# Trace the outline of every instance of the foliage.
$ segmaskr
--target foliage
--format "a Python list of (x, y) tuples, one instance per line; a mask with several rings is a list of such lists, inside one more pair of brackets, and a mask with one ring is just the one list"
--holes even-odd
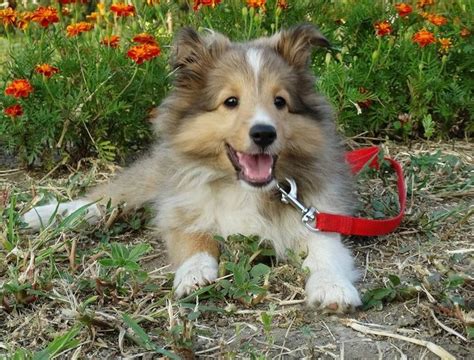
[(383, 287), (369, 290), (364, 294), (362, 299), (363, 305), (363, 309), (366, 310), (371, 308), (375, 308), (382, 309), (384, 303), (392, 302), (397, 299), (399, 300), (404, 299), (408, 299), (412, 298), (416, 296), (418, 292), (417, 288), (413, 286), (403, 284), (398, 276), (394, 275), (389, 275), (387, 284)]
[[(299, 1), (283, 0), (253, 1), (233, 0), (211, 1), (132, 1), (133, 11), (128, 16), (112, 11), (112, 1), (42, 1), (51, 4), (58, 15), (58, 20), (44, 26), (36, 22), (19, 6), (13, 14), (0, 13), (1, 30), (9, 42), (9, 54), (0, 73), (0, 87), (6, 90), (13, 80), (27, 79), (34, 90), (24, 98), (0, 92), (0, 143), (18, 154), (26, 165), (34, 163), (50, 167), (58, 160), (73, 163), (86, 156), (98, 157), (105, 160), (120, 160), (150, 140), (149, 111), (161, 102), (168, 89), (170, 69), (166, 65), (169, 54), (169, 45), (176, 30), (187, 24), (199, 29), (209, 28), (220, 31), (237, 41), (275, 33), (279, 29), (304, 21), (317, 24), (333, 45), (328, 52), (320, 50), (313, 64), (314, 72), (319, 76), (318, 87), (333, 102), (341, 129), (348, 135), (366, 133), (373, 136), (384, 135), (405, 139), (416, 136), (429, 138), (470, 135), (474, 129), (472, 100), (474, 46), (472, 42), (473, 4), (466, 0), (437, 2), (419, 9), (412, 0), (410, 10), (402, 12), (393, 3), (368, 0), (348, 0), (335, 2), (304, 0)], [(155, 39), (158, 49), (133, 40), (139, 33), (147, 33)], [(55, 67), (53, 73), (39, 73), (37, 66), (46, 64)], [(31, 5), (25, 10), (36, 11), (37, 7)]]
[[(141, 44), (133, 38), (139, 33), (148, 32), (163, 46), (168, 43), (169, 36), (161, 26), (147, 20), (161, 9), (149, 8), (145, 4), (137, 9), (137, 16), (132, 18), (117, 17), (112, 12), (98, 9), (93, 18), (87, 14), (87, 4), (74, 3), (68, 6), (52, 2), (60, 20), (45, 27), (32, 21), (23, 29), (9, 25), (4, 30), (10, 44), (9, 54), (4, 71), (0, 75), (1, 89), (8, 89), (14, 79), (26, 79), (34, 90), (24, 98), (15, 93), (8, 95), (2, 90), (0, 97), (2, 112), (0, 126), (0, 138), (3, 145), (18, 152), (23, 162), (29, 164), (40, 160), (45, 167), (51, 167), (56, 161), (75, 162), (87, 156), (93, 156), (112, 161), (118, 155), (122, 157), (150, 139), (148, 116), (151, 109), (156, 106), (166, 91), (166, 54), (139, 64), (126, 52)], [(88, 18), (93, 29), (86, 28), (76, 34), (70, 27)], [(8, 109), (16, 105), (21, 105), (21, 114), (8, 114)], [(119, 37), (118, 43), (110, 42), (112, 34)], [(44, 71), (40, 66), (49, 66), (54, 71)]]
[(151, 246), (148, 244), (140, 244), (133, 246), (127, 246), (117, 243), (111, 243), (109, 246), (110, 251), (107, 257), (100, 260), (99, 263), (104, 270), (102, 273), (104, 278), (111, 279), (114, 286), (121, 290), (128, 282), (133, 286), (138, 283), (143, 283), (147, 278), (148, 274), (142, 270), (138, 262), (143, 256), (151, 250)]
[[(320, 6), (321, 22), (317, 21), (333, 43), (335, 50), (326, 56), (323, 64), (320, 57), (315, 67), (320, 74), (319, 86), (333, 102), (341, 126), (346, 133), (353, 134), (364, 132), (374, 135), (386, 133), (404, 139), (417, 135), (428, 138), (456, 136), (473, 133), (473, 108), (471, 103), (473, 84), (472, 70), (474, 47), (470, 33), (473, 18), (464, 15), (473, 11), (472, 2), (465, 1), (447, 2), (436, 1), (433, 5), (418, 9), (413, 3), (412, 12), (405, 16), (398, 15), (395, 7), (387, 2), (358, 1), (354, 6), (347, 6), (347, 2), (327, 3)], [(384, 20), (390, 24), (390, 33), (383, 35), (374, 35), (374, 24)], [(428, 29), (432, 41), (425, 45), (416, 43), (417, 35), (423, 29)], [(432, 23), (434, 14), (442, 14), (447, 24), (437, 26)]]

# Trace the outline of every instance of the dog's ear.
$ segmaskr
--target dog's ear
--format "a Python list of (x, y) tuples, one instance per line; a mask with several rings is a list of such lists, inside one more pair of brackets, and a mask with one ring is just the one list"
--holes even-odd
[(296, 68), (304, 68), (308, 66), (311, 58), (312, 50), (317, 46), (329, 47), (330, 45), (329, 41), (324, 37), (314, 25), (310, 24), (302, 24), (282, 31), (274, 36), (274, 39), (271, 39), (276, 50), (286, 61), (290, 65)]
[(229, 39), (223, 35), (219, 33), (211, 31), (207, 34), (201, 35), (191, 28), (187, 27), (180, 30), (173, 45), (170, 62), (171, 68), (177, 72), (177, 81), (183, 80), (187, 81), (192, 80), (198, 80), (202, 79), (203, 75), (207, 73), (214, 60), (220, 56), (227, 50), (231, 43)]

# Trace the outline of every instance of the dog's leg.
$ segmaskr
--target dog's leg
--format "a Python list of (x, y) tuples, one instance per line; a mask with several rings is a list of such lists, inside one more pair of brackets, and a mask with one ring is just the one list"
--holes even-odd
[(358, 292), (353, 283), (358, 277), (358, 272), (355, 270), (352, 257), (349, 250), (342, 244), (340, 235), (335, 233), (315, 233), (308, 238), (308, 255), (302, 266), (309, 268), (310, 274), (306, 286), (307, 300), (310, 305), (318, 305), (322, 309), (334, 312), (342, 312), (355, 307), (361, 305), (361, 301)]
[(176, 268), (174, 283), (175, 294), (178, 298), (190, 293), (198, 287), (204, 285), (211, 283), (217, 279), (218, 273), (218, 263), (219, 249), (218, 244), (211, 235), (203, 234), (188, 234), (181, 231), (173, 231), (162, 234), (167, 244), (169, 257), (171, 262)]
[(101, 217), (101, 213), (99, 207), (99, 203), (105, 205), (110, 200), (113, 207), (119, 204), (124, 204), (123, 210), (127, 211), (141, 207), (145, 203), (153, 200), (160, 190), (160, 181), (159, 160), (154, 156), (150, 156), (134, 163), (131, 167), (126, 169), (110, 182), (93, 188), (84, 198), (62, 203), (58, 206), (57, 204), (50, 204), (33, 208), (24, 214), (23, 221), (28, 224), (28, 228), (34, 231), (38, 231), (42, 225), (46, 226), (53, 215), (56, 213), (63, 216), (67, 216), (85, 205), (90, 204), (85, 213), (85, 219), (92, 224), (97, 223)]

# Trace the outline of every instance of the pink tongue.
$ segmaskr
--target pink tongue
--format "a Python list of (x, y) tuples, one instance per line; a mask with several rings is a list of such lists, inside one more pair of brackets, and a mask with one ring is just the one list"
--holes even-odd
[(273, 163), (273, 159), (271, 155), (265, 154), (248, 154), (237, 152), (237, 157), (246, 177), (253, 181), (257, 181), (262, 182), (267, 180), (271, 176)]

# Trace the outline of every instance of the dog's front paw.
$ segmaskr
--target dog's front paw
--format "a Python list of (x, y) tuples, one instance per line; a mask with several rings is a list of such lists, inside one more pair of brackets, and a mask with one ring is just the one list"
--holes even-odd
[(357, 290), (351, 282), (347, 279), (322, 272), (313, 272), (310, 276), (306, 284), (307, 301), (309, 305), (317, 305), (326, 312), (337, 312), (339, 313), (349, 311), (362, 304)]
[(204, 252), (202, 252), (192, 256), (192, 257), (186, 260), (178, 269), (175, 274), (174, 282), (175, 296), (179, 298), (190, 293), (198, 287), (214, 282), (217, 278), (218, 274), (218, 264), (215, 258), (209, 254)]

